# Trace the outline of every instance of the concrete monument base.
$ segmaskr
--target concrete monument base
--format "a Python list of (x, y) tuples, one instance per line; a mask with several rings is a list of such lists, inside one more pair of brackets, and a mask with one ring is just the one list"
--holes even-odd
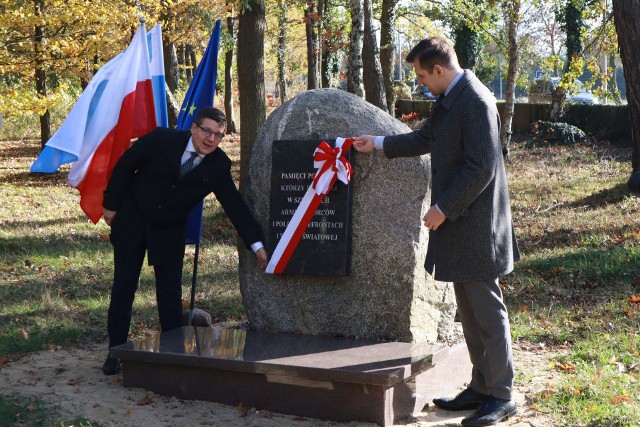
[(141, 387), (162, 395), (217, 402), (235, 406), (239, 405), (288, 414), (335, 421), (368, 421), (387, 426), (422, 411), (424, 405), (437, 396), (454, 394), (470, 377), (471, 368), (466, 345), (447, 346), (393, 342), (358, 341), (349, 339), (272, 333), (213, 327), (185, 327), (135, 341), (111, 349), (111, 356), (121, 358), (123, 365), (123, 386), (128, 387)]

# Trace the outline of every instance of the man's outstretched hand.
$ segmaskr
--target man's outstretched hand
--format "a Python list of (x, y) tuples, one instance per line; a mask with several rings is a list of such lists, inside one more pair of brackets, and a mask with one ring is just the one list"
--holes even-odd
[(361, 135), (363, 136), (354, 137), (352, 145), (357, 151), (367, 153), (375, 149), (375, 136), (369, 135)]

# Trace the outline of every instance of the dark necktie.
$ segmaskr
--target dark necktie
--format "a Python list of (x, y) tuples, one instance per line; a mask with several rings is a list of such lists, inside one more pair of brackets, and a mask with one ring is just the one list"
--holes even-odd
[(195, 167), (194, 162), (195, 158), (199, 155), (195, 152), (190, 152), (191, 157), (181, 165), (180, 170), (180, 177), (182, 177), (190, 171)]

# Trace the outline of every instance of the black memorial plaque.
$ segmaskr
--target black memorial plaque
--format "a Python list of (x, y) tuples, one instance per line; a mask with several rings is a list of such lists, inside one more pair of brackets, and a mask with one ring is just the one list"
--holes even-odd
[[(314, 276), (349, 276), (351, 252), (351, 208), (352, 202), (351, 187), (337, 180), (331, 191), (323, 198), (282, 274), (294, 274)], [(316, 171), (313, 166), (313, 153), (322, 140), (278, 140), (273, 142), (268, 247), (272, 253), (313, 180)], [(325, 140), (330, 146), (335, 147), (335, 140)], [(350, 161), (350, 151), (345, 156)]]

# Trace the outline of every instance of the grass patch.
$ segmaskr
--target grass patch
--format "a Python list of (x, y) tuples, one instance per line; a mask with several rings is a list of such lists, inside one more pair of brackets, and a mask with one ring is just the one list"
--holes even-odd
[(640, 392), (640, 386), (637, 372), (631, 373), (625, 371), (615, 362), (602, 365), (598, 363), (583, 361), (579, 359), (557, 364), (558, 368), (567, 371), (559, 383), (541, 393), (538, 405), (541, 411), (554, 415), (556, 419), (561, 420), (558, 425), (569, 426), (614, 426), (625, 427), (638, 425), (638, 396)]
[(48, 427), (51, 423), (47, 411), (38, 401), (30, 398), (24, 398), (16, 396), (6, 396), (0, 395), (0, 425), (5, 426), (21, 426)]
[(512, 160), (509, 166), (513, 217), (523, 257), (512, 274), (504, 278), (505, 297), (511, 312), (512, 335), (515, 341), (530, 341), (551, 348), (559, 347), (568, 350), (567, 354), (557, 358), (549, 368), (559, 372), (560, 379), (535, 396), (534, 408), (553, 416), (560, 426), (640, 426), (640, 388), (638, 367), (640, 363), (640, 307), (635, 296), (640, 294), (640, 235), (638, 228), (640, 200), (627, 192), (626, 181), (630, 173), (630, 150), (603, 145), (589, 145), (532, 147), (525, 141), (517, 144), (511, 152)]
[(0, 395), (0, 426), (7, 427), (22, 427), (26, 426), (33, 427), (48, 427), (52, 426), (63, 427), (100, 427), (100, 425), (80, 417), (75, 418), (71, 420), (61, 420), (55, 419), (51, 413), (42, 402), (36, 399), (15, 395)]

